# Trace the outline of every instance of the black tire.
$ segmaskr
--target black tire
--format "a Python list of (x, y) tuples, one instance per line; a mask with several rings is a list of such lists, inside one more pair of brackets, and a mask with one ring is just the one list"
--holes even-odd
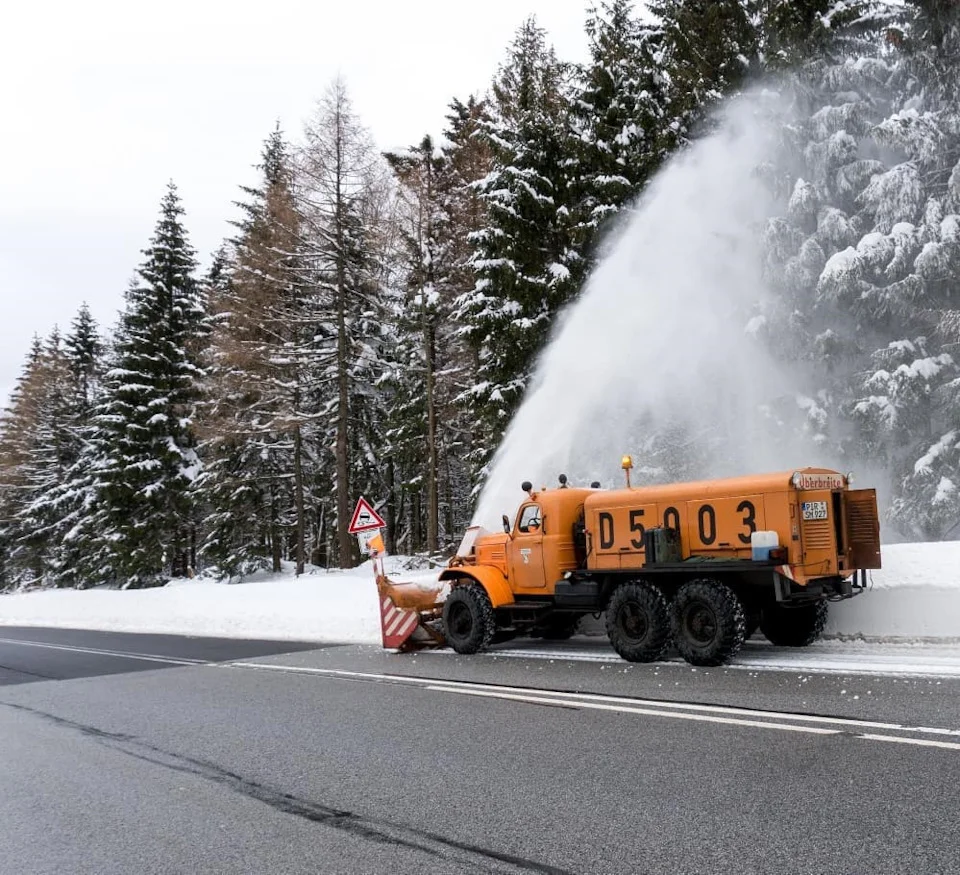
[(480, 584), (473, 583), (465, 585), (456, 585), (448, 595), (443, 608), (443, 620), (444, 632), (447, 642), (458, 654), (473, 654), (487, 649), (492, 641), (496, 630), (496, 621), (494, 611), (488, 595)]
[(567, 640), (576, 633), (580, 618), (579, 615), (557, 614), (548, 619), (545, 623), (535, 628), (533, 637), (541, 637), (545, 640)]
[(671, 620), (674, 639), (681, 656), (691, 664), (699, 666), (718, 666), (730, 661), (742, 647), (745, 633), (745, 619), (742, 604), (731, 588), (717, 580), (696, 580), (685, 584), (680, 588), (672, 604)]
[(670, 642), (670, 629), (668, 605), (662, 593), (653, 584), (637, 581), (622, 583), (614, 592), (607, 606), (605, 623), (608, 637), (614, 649), (623, 659), (633, 662), (652, 662), (662, 658)]
[(805, 647), (819, 639), (827, 622), (828, 604), (824, 599), (816, 602), (789, 608), (779, 604), (767, 606), (763, 610), (760, 627), (766, 638), (774, 645), (792, 647)]

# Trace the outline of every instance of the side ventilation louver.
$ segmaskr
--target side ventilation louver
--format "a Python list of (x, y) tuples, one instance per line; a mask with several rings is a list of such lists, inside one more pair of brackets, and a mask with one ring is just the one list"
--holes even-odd
[(851, 490), (844, 493), (846, 532), (846, 542), (850, 552), (851, 564), (854, 569), (877, 569), (881, 568), (880, 545), (880, 532), (875, 489)]

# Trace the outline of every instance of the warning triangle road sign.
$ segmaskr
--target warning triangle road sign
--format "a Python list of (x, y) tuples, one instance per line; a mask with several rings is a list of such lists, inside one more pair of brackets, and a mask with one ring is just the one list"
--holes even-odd
[(379, 514), (375, 511), (373, 507), (365, 498), (361, 496), (354, 511), (350, 525), (348, 530), (350, 534), (356, 534), (360, 532), (381, 528), (386, 526), (385, 522)]

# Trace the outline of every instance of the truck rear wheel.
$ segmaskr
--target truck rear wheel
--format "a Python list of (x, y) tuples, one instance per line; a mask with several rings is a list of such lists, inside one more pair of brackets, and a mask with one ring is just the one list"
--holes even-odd
[(480, 584), (474, 583), (465, 585), (455, 585), (448, 595), (443, 608), (443, 623), (446, 640), (455, 651), (462, 654), (473, 654), (487, 649), (493, 639), (496, 629), (496, 621), (494, 611), (488, 595)]
[(612, 594), (606, 610), (606, 630), (612, 646), (621, 657), (631, 662), (651, 662), (661, 659), (670, 641), (669, 611), (663, 594), (651, 584), (634, 581), (621, 584)]
[(762, 632), (772, 644), (779, 646), (798, 647), (808, 646), (820, 638), (826, 623), (829, 607), (824, 599), (813, 603), (790, 608), (779, 604), (769, 605), (763, 609), (760, 627)]
[(730, 587), (716, 580), (696, 580), (685, 584), (680, 588), (673, 602), (671, 619), (674, 638), (681, 656), (689, 663), (700, 666), (716, 666), (726, 663), (735, 656), (743, 644), (745, 631), (745, 620), (743, 608), (739, 599)]

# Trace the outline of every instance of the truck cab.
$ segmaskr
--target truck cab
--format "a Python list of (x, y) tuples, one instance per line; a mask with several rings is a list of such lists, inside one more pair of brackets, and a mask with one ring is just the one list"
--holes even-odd
[(529, 490), (527, 499), (519, 508), (504, 540), (504, 572), (511, 582), (512, 590), (517, 594), (546, 595), (553, 594), (555, 584), (581, 564), (582, 556), (578, 559), (575, 541), (575, 526), (583, 520), (584, 500), (591, 490), (570, 488), (537, 491)]

